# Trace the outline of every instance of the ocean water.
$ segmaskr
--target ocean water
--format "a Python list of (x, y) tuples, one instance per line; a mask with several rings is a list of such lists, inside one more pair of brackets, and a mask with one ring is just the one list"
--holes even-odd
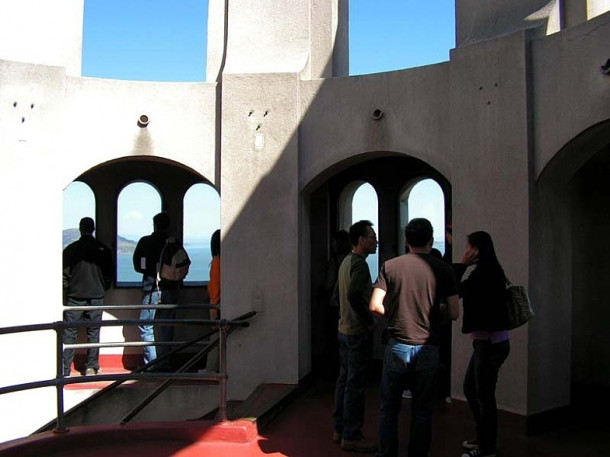
[[(205, 281), (209, 281), (209, 269), (212, 256), (209, 247), (200, 247), (200, 245), (190, 245), (186, 242), (185, 247), (188, 253), (192, 263), (189, 269), (189, 273), (186, 279), (187, 282), (192, 281), (198, 282)], [(141, 275), (133, 270), (132, 253), (127, 254), (118, 254), (117, 258), (118, 274), (118, 282), (141, 282)], [(379, 266), (377, 256), (368, 256), (367, 260), (373, 281), (377, 276)], [(433, 246), (444, 253), (444, 242), (435, 242)]]
[[(200, 282), (203, 281), (209, 281), (209, 269), (212, 256), (209, 247), (205, 248), (184, 244), (192, 263), (189, 269), (189, 273), (185, 281), (187, 282), (192, 281)], [(142, 276), (133, 269), (132, 253), (121, 254), (120, 252), (117, 256), (117, 278), (119, 282), (141, 282)]]

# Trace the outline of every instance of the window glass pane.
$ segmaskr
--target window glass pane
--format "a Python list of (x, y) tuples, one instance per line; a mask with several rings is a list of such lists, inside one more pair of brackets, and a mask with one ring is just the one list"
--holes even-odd
[[(364, 182), (355, 192), (352, 201), (352, 224), (360, 220), (369, 220), (374, 224), (373, 227), (376, 233), (379, 233), (378, 222), (378, 204), (376, 192), (370, 184)], [(378, 251), (374, 254), (370, 254), (366, 260), (369, 266), (372, 280), (375, 281), (378, 275)]]
[(86, 184), (78, 181), (73, 181), (63, 192), (63, 248), (80, 238), (79, 225), (80, 219), (84, 217), (92, 217), (95, 221), (95, 197), (90, 187)]
[(445, 241), (444, 237), (445, 229), (444, 196), (441, 188), (433, 179), (423, 179), (403, 193), (400, 206), (401, 216), (400, 218), (402, 226), (401, 233), (402, 246), (404, 246), (404, 227), (412, 218), (422, 217), (428, 219), (432, 224), (434, 232), (434, 240), (433, 247), (439, 250), (443, 255), (445, 250)]
[(117, 236), (117, 282), (140, 282), (142, 278), (133, 268), (132, 256), (136, 245), (140, 237), (153, 233), (153, 216), (162, 211), (161, 199), (157, 190), (151, 184), (140, 182), (127, 185), (121, 192), (118, 199)]
[(208, 184), (199, 183), (192, 186), (185, 194), (183, 207), (184, 213), (183, 242), (192, 262), (186, 281), (203, 282), (209, 281), (209, 270), (211, 261), (210, 240), (214, 231), (220, 228), (220, 197), (216, 190)]

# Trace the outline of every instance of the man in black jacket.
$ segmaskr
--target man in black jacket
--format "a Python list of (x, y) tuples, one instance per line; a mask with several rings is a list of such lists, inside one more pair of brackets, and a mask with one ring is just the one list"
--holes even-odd
[[(63, 286), (66, 293), (66, 306), (102, 306), (105, 292), (110, 287), (114, 274), (114, 267), (110, 249), (93, 237), (95, 226), (93, 219), (85, 216), (79, 223), (80, 239), (66, 247), (63, 252)], [(101, 322), (103, 311), (99, 309), (88, 311), (68, 310), (64, 312), (64, 322), (83, 321)], [(85, 366), (85, 375), (91, 375), (99, 373), (99, 348), (88, 348)], [(64, 376), (69, 376), (71, 366), (74, 356), (74, 349), (65, 349), (64, 354), (63, 366)], [(78, 331), (77, 327), (65, 327), (63, 338), (64, 344), (71, 344), (76, 342)], [(88, 343), (99, 343), (100, 326), (89, 326), (87, 330)]]
[[(173, 281), (157, 278), (159, 260), (164, 247), (170, 238), (169, 234), (170, 220), (166, 213), (159, 213), (153, 217), (153, 233), (141, 238), (138, 242), (133, 255), (134, 270), (142, 274), (142, 305), (177, 304), (179, 289), (182, 281)], [(169, 325), (139, 325), (141, 341), (154, 342), (173, 342), (174, 327)], [(140, 313), (140, 319), (174, 319), (176, 315), (176, 309), (161, 309), (156, 311), (152, 309), (142, 309)], [(144, 346), (143, 356), (145, 364), (170, 352), (172, 348), (163, 345), (155, 346)], [(171, 371), (171, 364), (168, 359), (156, 365), (156, 371)], [(172, 237), (176, 243), (180, 243)]]

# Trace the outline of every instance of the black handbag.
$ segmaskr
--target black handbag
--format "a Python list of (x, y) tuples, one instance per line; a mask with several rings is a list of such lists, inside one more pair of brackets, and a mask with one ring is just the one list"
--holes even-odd
[(526, 288), (523, 286), (513, 285), (507, 278), (506, 283), (506, 292), (507, 298), (506, 302), (507, 308), (507, 330), (511, 330), (519, 327), (525, 324), (534, 316), (534, 312), (530, 302)]

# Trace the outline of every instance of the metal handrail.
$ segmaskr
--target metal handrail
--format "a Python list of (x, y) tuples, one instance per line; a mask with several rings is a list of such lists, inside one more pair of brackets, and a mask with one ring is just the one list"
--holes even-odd
[[(116, 381), (105, 389), (112, 389), (128, 380), (167, 379), (162, 385), (124, 418), (122, 423), (131, 419), (176, 379), (204, 380), (218, 382), (220, 389), (219, 417), (222, 422), (227, 420), (227, 402), (226, 337), (237, 328), (250, 326), (247, 320), (255, 315), (255, 310), (230, 320), (188, 319), (135, 319), (102, 321), (94, 323), (99, 327), (142, 325), (202, 325), (214, 328), (186, 342), (122, 342), (74, 344), (63, 345), (63, 330), (67, 327), (91, 327), (91, 321), (58, 322), (13, 326), (0, 328), (0, 335), (49, 330), (56, 331), (56, 357), (57, 375), (55, 379), (45, 380), (0, 387), (0, 395), (15, 392), (37, 388), (55, 386), (57, 398), (57, 415), (55, 432), (66, 432), (64, 420), (64, 404), (63, 391), (64, 385), (104, 381)], [(84, 376), (73, 378), (63, 377), (63, 353), (66, 348), (114, 347), (145, 346), (148, 345), (170, 345), (179, 346), (163, 356), (152, 361), (140, 369), (128, 374), (100, 374), (93, 377)], [(151, 372), (145, 371), (158, 362), (187, 347), (193, 346), (216, 332), (220, 333), (218, 339), (209, 343), (176, 372), (170, 373)], [(191, 308), (218, 309), (215, 305), (103, 305), (101, 306), (63, 307), (72, 310), (114, 310)], [(219, 374), (184, 373), (190, 368), (216, 345), (219, 345)]]

